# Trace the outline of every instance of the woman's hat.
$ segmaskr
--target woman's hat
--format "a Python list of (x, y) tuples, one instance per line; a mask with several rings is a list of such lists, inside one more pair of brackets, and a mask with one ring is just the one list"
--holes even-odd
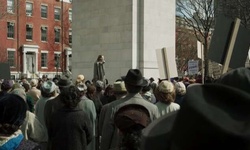
[(0, 98), (0, 125), (8, 124), (10, 125), (21, 126), (23, 123), (26, 116), (27, 106), (25, 102), (22, 98), (17, 95), (13, 94), (7, 94)]
[(160, 82), (158, 86), (159, 93), (160, 92), (165, 93), (168, 94), (166, 93), (170, 93), (174, 92), (174, 86), (172, 82), (165, 80), (164, 80)]
[(114, 85), (113, 91), (116, 92), (127, 92), (124, 81), (116, 81), (118, 82), (114, 82), (113, 86)]
[(119, 109), (115, 114), (114, 118), (114, 122), (118, 129), (119, 129), (123, 132), (125, 132), (131, 128), (136, 125), (140, 125), (143, 128), (145, 128), (150, 122), (149, 112), (148, 111), (144, 106), (136, 104), (129, 104), (131, 105), (127, 105), (120, 108)]
[(142, 141), (142, 149), (146, 150), (150, 150), (154, 149), (161, 150), (204, 150), (218, 149), (233, 150), (237, 149), (244, 150), (248, 150), (250, 146), (250, 94), (236, 88), (218, 84), (209, 84), (205, 85), (198, 85), (188, 88), (181, 109), (177, 112), (166, 115), (150, 124), (144, 131)]
[(79, 82), (83, 82), (85, 78), (84, 75), (80, 74), (77, 76), (77, 77), (76, 81)]
[(52, 81), (46, 81), (42, 84), (41, 89), (42, 91), (46, 93), (51, 93), (55, 91), (56, 90), (56, 86), (54, 82)]
[(146, 86), (148, 84), (147, 80), (145, 80), (141, 73), (139, 69), (131, 69), (128, 71), (126, 76), (122, 76), (121, 78), (126, 82), (124, 83), (127, 83), (131, 85), (138, 86)]
[(71, 82), (68, 78), (64, 77), (66, 78), (61, 78), (58, 82), (58, 86), (61, 87), (68, 87), (73, 84)]

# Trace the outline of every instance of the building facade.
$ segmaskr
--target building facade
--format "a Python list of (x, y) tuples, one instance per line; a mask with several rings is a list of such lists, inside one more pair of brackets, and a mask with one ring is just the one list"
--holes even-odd
[(49, 78), (53, 78), (56, 75), (68, 71), (70, 65), (69, 60), (71, 56), (72, 32), (71, 26), (72, 20), (72, 5), (70, 1), (50, 0), (0, 0), (0, 33), (0, 62), (3, 63), (9, 62), (12, 78), (19, 78), (23, 77), (32, 78), (38, 78), (46, 74)]

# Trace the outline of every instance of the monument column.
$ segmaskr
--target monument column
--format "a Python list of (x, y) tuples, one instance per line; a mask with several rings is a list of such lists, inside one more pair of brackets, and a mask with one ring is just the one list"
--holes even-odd
[(72, 68), (73, 78), (76, 78), (77, 75), (83, 73), (87, 80), (92, 80), (93, 74), (93, 65), (98, 55), (104, 55), (106, 61), (105, 65), (106, 69), (106, 77), (111, 83), (121, 76), (125, 76), (129, 69), (140, 69), (145, 77), (148, 78), (152, 77), (157, 78), (159, 77), (159, 69), (157, 61), (156, 50), (164, 47), (171, 51), (170, 56), (175, 59), (175, 4), (175, 0), (157, 0), (157, 2), (152, 0), (124, 0), (117, 2), (117, 0), (111, 0), (107, 1), (101, 0), (90, 1), (76, 0), (73, 4), (74, 11), (73, 16), (74, 20), (72, 25), (73, 45)]

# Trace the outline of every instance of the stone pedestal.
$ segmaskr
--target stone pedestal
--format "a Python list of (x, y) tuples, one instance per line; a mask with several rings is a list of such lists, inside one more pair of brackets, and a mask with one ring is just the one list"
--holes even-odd
[(75, 79), (78, 74), (84, 74), (87, 80), (92, 80), (93, 76), (93, 69), (94, 63), (100, 54), (105, 56), (106, 77), (111, 83), (122, 76), (126, 75), (129, 68), (140, 69), (146, 78), (154, 77), (156, 80), (159, 76), (159, 73), (156, 56), (156, 49), (165, 47), (175, 50), (175, 0), (159, 0), (155, 1), (151, 0), (93, 0), (73, 0), (73, 30), (72, 67), (73, 79)]

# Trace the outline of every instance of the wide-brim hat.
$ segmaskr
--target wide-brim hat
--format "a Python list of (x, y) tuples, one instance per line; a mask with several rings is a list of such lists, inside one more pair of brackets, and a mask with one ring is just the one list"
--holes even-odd
[(144, 106), (136, 104), (128, 104), (130, 105), (126, 105), (118, 109), (114, 116), (114, 122), (117, 128), (123, 132), (125, 132), (129, 130), (135, 126), (141, 126), (141, 128), (145, 128), (151, 122), (149, 113), (147, 109)]
[(171, 113), (166, 115), (150, 124), (143, 132), (141, 150), (150, 150), (154, 149), (161, 150), (203, 150), (220, 149), (233, 150), (237, 149), (244, 150), (248, 150), (250, 146), (250, 94), (236, 88), (217, 84), (212, 84), (208, 85), (199, 85), (188, 88), (182, 107), (178, 112)]
[(58, 81), (57, 85), (60, 87), (68, 87), (73, 84), (72, 83), (68, 78), (67, 78), (62, 78)]
[[(13, 94), (7, 94), (0, 98), (0, 125), (4, 125), (6, 124), (11, 126), (13, 125), (18, 126), (18, 127), (22, 125), (25, 119), (26, 115), (27, 107), (26, 103), (20, 96)], [(0, 131), (1, 134), (4, 131)]]
[(77, 76), (77, 77), (76, 81), (79, 82), (83, 82), (85, 78), (84, 75), (80, 74)]
[(56, 86), (54, 82), (52, 81), (46, 81), (42, 84), (41, 89), (42, 91), (46, 93), (51, 93), (55, 91), (56, 90)]
[(237, 88), (238, 88), (247, 92), (250, 93), (250, 68), (241, 67), (232, 70), (227, 73), (226, 73), (220, 77), (220, 78), (216, 80), (216, 83), (218, 83), (230, 86)]
[(138, 69), (129, 69), (129, 71), (128, 71), (126, 76), (123, 76), (121, 77), (125, 83), (127, 83), (131, 85), (138, 86), (145, 86), (149, 83), (148, 82), (142, 75), (140, 70)]
[(114, 82), (113, 87), (114, 85), (113, 91), (115, 92), (119, 92), (117, 93), (122, 92), (127, 92), (127, 89), (126, 89), (124, 81), (116, 81), (118, 82)]

